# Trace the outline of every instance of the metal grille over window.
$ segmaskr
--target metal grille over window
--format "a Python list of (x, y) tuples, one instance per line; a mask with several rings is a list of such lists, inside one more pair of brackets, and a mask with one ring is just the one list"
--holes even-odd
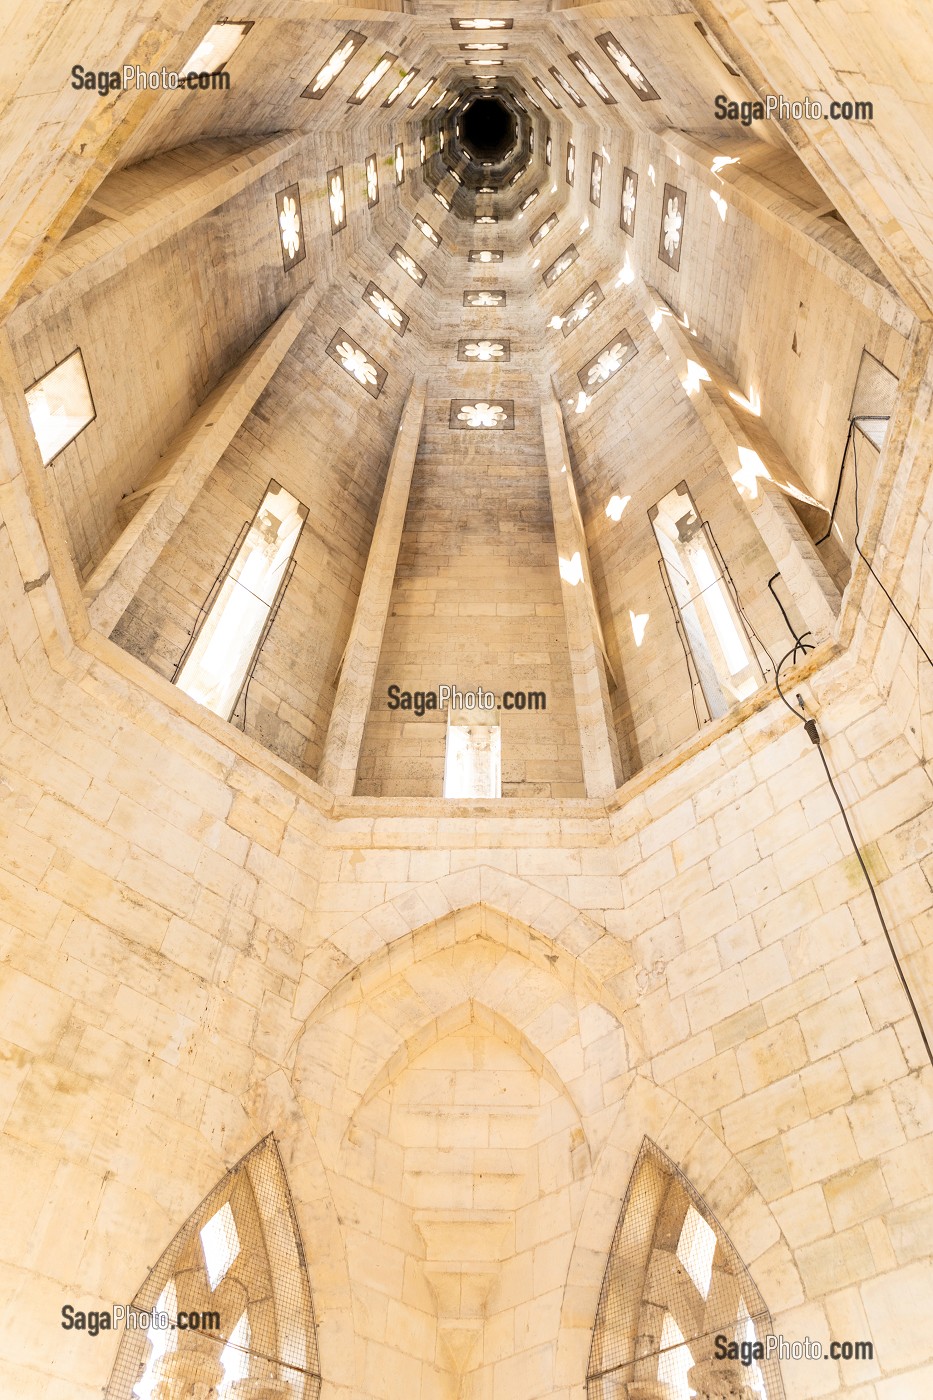
[(179, 1400), (194, 1396), (220, 1400), (318, 1400), (321, 1383), (313, 1308), (302, 1243), (282, 1163), (271, 1134), (241, 1159), (205, 1199), (164, 1252), (131, 1305), (105, 1400)]
[(308, 513), (306, 508), (273, 480), (241, 544), (239, 537), (203, 606), (190, 641), (173, 678), (180, 689), (224, 719), (231, 719), (247, 686), (294, 569), (294, 554)]
[[(777, 1359), (754, 1359), (756, 1342), (762, 1343), (773, 1330), (770, 1315), (748, 1271), (727, 1236), (686, 1177), (656, 1145), (645, 1138), (623, 1201), (600, 1294), (587, 1373), (587, 1400), (684, 1400), (728, 1396), (740, 1400), (783, 1400), (784, 1391)], [(734, 1342), (739, 1352), (718, 1359)], [(750, 1364), (742, 1364), (743, 1342)]]
[(698, 684), (711, 719), (720, 717), (733, 705), (749, 698), (764, 684), (764, 675), (741, 611), (737, 593), (708, 524), (701, 519), (685, 482), (681, 482), (648, 512), (659, 545), (662, 569), (688, 662), (693, 689)]
[(864, 504), (876, 475), (879, 460), (899, 388), (898, 378), (869, 352), (863, 349), (849, 413), (849, 424), (837, 477), (829, 520), (824, 532), (815, 542), (825, 564), (841, 591), (849, 580), (855, 548), (857, 492)]

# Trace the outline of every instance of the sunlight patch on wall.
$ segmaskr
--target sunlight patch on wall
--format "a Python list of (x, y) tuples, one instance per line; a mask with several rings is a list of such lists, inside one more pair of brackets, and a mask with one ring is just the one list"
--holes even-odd
[(559, 557), (559, 570), (561, 579), (572, 586), (576, 586), (583, 581), (583, 570), (580, 552), (576, 551), (570, 560)]

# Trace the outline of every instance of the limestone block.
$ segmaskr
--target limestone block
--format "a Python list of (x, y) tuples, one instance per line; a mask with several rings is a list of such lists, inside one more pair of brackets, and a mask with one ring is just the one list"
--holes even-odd
[(801, 1011), (799, 1021), (809, 1052), (814, 1058), (837, 1051), (870, 1033), (871, 1027), (859, 989), (853, 987), (828, 998), (819, 1005)]
[(926, 1323), (933, 1301), (933, 1265), (926, 1261), (913, 1264), (895, 1274), (889, 1273), (862, 1283), (860, 1293), (869, 1327), (869, 1334), (875, 1345), (875, 1357), (886, 1371), (922, 1365), (929, 1362), (931, 1339)]

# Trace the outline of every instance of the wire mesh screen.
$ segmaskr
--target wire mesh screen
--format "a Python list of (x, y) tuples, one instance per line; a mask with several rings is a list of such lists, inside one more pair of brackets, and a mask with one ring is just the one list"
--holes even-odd
[(899, 383), (898, 378), (867, 350), (863, 350), (861, 357), (849, 415), (850, 418), (865, 415), (888, 418), (893, 414)]
[[(777, 1359), (755, 1359), (755, 1342), (763, 1343), (772, 1330), (771, 1317), (751, 1276), (723, 1230), (685, 1176), (653, 1142), (645, 1138), (623, 1202), (602, 1285), (587, 1372), (587, 1400), (725, 1400), (783, 1400), (784, 1393)], [(739, 1351), (722, 1356), (734, 1342)]]
[(208, 1400), (238, 1400), (247, 1395), (269, 1400), (318, 1400), (321, 1383), (313, 1305), (298, 1225), (277, 1146), (271, 1134), (239, 1161), (205, 1199), (165, 1250), (126, 1312), (118, 1354), (105, 1400), (171, 1400), (196, 1393)]

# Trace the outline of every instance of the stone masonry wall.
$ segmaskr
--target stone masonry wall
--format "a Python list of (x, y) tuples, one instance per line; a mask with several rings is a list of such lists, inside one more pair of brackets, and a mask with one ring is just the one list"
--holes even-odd
[[(76, 650), (53, 671), (41, 658), (34, 595), (20, 588), (3, 526), (3, 872), (4, 1179), (17, 1206), (4, 1227), (0, 1369), (12, 1394), (90, 1400), (106, 1381), (116, 1339), (91, 1347), (53, 1323), (64, 1300), (89, 1307), (132, 1297), (158, 1253), (228, 1164), (269, 1129), (279, 1137), (309, 1258), (327, 1399), (455, 1394), (463, 1378), (498, 1400), (579, 1399), (597, 1295), (618, 1209), (642, 1136), (651, 1135), (688, 1173), (741, 1252), (785, 1336), (873, 1338), (874, 1362), (785, 1366), (789, 1397), (855, 1390), (890, 1399), (923, 1385), (933, 1284), (928, 1251), (930, 1118), (922, 1049), (821, 767), (801, 728), (775, 704), (675, 769), (610, 803), (504, 804), (490, 815), (459, 805), (352, 799), (330, 818), (317, 791), (221, 725), (170, 712), (115, 646), (98, 659)], [(866, 676), (837, 661), (806, 685), (900, 947), (928, 941), (931, 783)], [(548, 1131), (507, 1128), (516, 1151), (503, 1179), (482, 1143), (421, 1141), (405, 1103), (447, 1103), (480, 1129), (506, 1091), (533, 1112), (570, 1100)], [(485, 1250), (497, 1259), (480, 1340), (468, 1307), (451, 1310), (452, 1276)], [(929, 1016), (928, 985), (914, 988)]]

